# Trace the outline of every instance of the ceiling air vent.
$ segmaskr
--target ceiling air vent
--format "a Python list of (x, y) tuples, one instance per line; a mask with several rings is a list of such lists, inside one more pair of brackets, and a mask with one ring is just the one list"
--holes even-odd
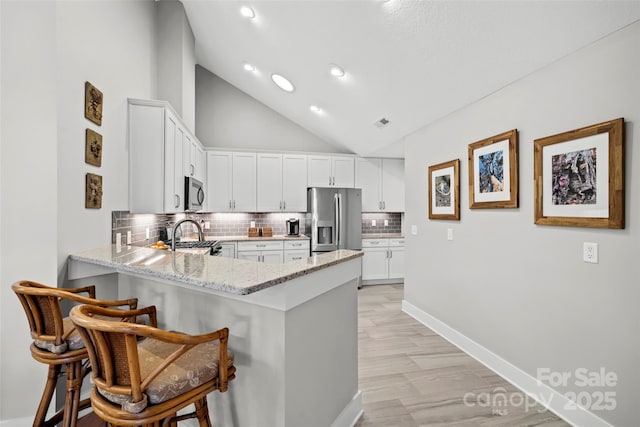
[(375, 126), (380, 129), (387, 127), (390, 123), (391, 122), (387, 119), (383, 117), (374, 123)]

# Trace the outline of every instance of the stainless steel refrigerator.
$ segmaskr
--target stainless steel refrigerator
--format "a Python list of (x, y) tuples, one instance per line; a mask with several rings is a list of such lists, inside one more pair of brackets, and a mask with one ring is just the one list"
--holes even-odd
[(361, 216), (362, 208), (361, 189), (349, 188), (324, 188), (315, 187), (308, 188), (307, 201), (307, 217), (305, 223), (307, 230), (311, 237), (311, 254), (332, 251), (340, 249), (346, 249), (361, 250), (362, 246), (361, 231)]

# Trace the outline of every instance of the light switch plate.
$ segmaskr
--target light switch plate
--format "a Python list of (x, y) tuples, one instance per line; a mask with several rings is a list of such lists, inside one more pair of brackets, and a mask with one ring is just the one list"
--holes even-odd
[(452, 228), (448, 228), (447, 231), (447, 239), (448, 241), (452, 241), (453, 239), (453, 232)]
[(131, 243), (132, 236), (131, 235), (131, 231), (127, 231), (126, 242), (127, 245), (130, 245)]
[(375, 219), (371, 221), (371, 226), (374, 227), (376, 226), (376, 221)]
[(411, 225), (411, 234), (414, 235), (418, 235), (418, 229), (417, 225)]
[(210, 223), (209, 221), (205, 221), (204, 226), (205, 229), (210, 229)]

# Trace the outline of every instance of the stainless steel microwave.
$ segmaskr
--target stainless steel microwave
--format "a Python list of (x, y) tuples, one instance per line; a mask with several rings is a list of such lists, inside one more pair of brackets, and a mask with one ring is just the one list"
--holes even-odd
[(204, 209), (205, 194), (203, 184), (202, 182), (192, 177), (186, 176), (185, 179), (185, 211), (195, 211)]

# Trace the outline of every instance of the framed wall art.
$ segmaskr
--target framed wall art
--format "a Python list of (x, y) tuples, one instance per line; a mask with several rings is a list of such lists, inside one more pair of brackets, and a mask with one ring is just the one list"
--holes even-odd
[(429, 205), (428, 215), (429, 219), (460, 220), (459, 174), (459, 158), (451, 161), (438, 164), (428, 167), (429, 191), (428, 189)]
[(624, 118), (618, 118), (613, 120), (535, 140), (534, 145), (535, 224), (565, 226), (590, 227), (618, 229), (624, 228)]
[(94, 123), (99, 126), (101, 126), (102, 119), (103, 101), (103, 96), (102, 92), (95, 87), (89, 82), (85, 82), (85, 118), (86, 118)]
[(99, 167), (101, 166), (102, 150), (102, 135), (92, 130), (87, 128), (85, 135), (85, 163), (93, 165)]
[(102, 184), (102, 176), (90, 173), (86, 173), (86, 185), (85, 204), (85, 208), (94, 209), (100, 209), (102, 200), (103, 193)]
[(517, 130), (513, 129), (495, 136), (470, 144), (468, 148), (469, 170), (469, 201), (471, 209), (482, 208), (518, 208), (518, 135)]

